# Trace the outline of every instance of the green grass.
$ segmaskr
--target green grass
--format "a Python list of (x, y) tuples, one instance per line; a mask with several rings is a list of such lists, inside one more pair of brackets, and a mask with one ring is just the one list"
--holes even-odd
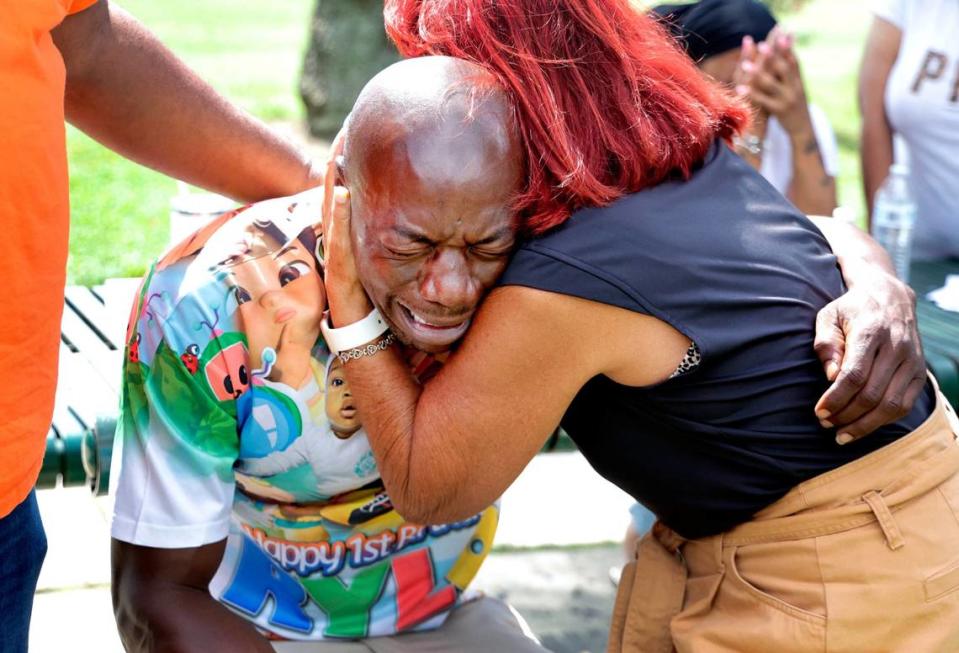
[[(121, 4), (160, 37), (162, 41), (224, 95), (266, 121), (302, 120), (303, 112), (296, 89), (314, 0), (278, 0), (272, 3), (259, 0), (120, 0)], [(165, 245), (168, 237), (169, 198), (176, 192), (175, 181), (120, 158), (71, 127), (68, 132), (72, 215), (68, 283), (93, 284), (112, 276), (138, 276)]]
[[(296, 88), (314, 0), (162, 0), (128, 0), (122, 4), (155, 32), (167, 45), (227, 97), (267, 121), (301, 120), (303, 113)], [(68, 270), (70, 283), (93, 284), (111, 276), (139, 276), (167, 241), (168, 200), (176, 191), (175, 182), (112, 154), (72, 128), (67, 135), (71, 172), (72, 229)], [(862, 216), (863, 207), (858, 158), (859, 119), (856, 107), (856, 75), (869, 19), (866, 0), (813, 0), (797, 14), (783, 17), (783, 23), (798, 32), (800, 53), (810, 98), (825, 110), (837, 133), (841, 149), (840, 202)]]

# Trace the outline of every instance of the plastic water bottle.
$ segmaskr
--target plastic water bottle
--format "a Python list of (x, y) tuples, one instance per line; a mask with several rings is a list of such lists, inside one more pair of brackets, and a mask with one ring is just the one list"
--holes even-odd
[(892, 164), (887, 178), (876, 195), (872, 221), (872, 235), (890, 256), (895, 267), (897, 275), (902, 281), (908, 282), (913, 232), (917, 212), (916, 205), (908, 188), (909, 168), (902, 164)]

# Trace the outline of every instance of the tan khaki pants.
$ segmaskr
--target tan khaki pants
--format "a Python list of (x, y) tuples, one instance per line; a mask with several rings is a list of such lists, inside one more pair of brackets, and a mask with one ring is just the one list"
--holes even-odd
[(376, 637), (358, 641), (334, 642), (273, 642), (276, 653), (503, 653), (548, 653), (548, 649), (542, 647), (520, 615), (503, 601), (488, 596), (465, 602), (455, 608), (440, 628), (430, 631), (408, 633), (387, 637)]
[(720, 535), (687, 542), (660, 524), (639, 544), (636, 561), (624, 571), (613, 616), (608, 652), (678, 653), (817, 653), (946, 653), (959, 651), (959, 446), (956, 442), (955, 414), (940, 394), (934, 414), (913, 433), (863, 458), (802, 483), (750, 521)]

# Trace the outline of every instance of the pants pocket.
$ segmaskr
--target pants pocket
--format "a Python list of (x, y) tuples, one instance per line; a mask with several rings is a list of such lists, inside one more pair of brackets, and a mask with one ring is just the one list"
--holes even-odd
[[(799, 568), (789, 549), (797, 549), (793, 542), (773, 545), (751, 545), (738, 550), (732, 546), (723, 551), (720, 573), (715, 576), (698, 576), (687, 581), (688, 596), (694, 582), (707, 584), (715, 578), (717, 586), (712, 592), (700, 591), (701, 601), (687, 601), (683, 611), (672, 622), (673, 639), (677, 653), (821, 653), (826, 647), (826, 620), (824, 614), (818, 614), (790, 600), (799, 595), (788, 591), (779, 597), (771, 592), (794, 584), (793, 571)], [(804, 569), (797, 575), (801, 580), (809, 571)], [(782, 549), (782, 555), (776, 556), (776, 548)]]
[(819, 575), (814, 542), (808, 540), (781, 544), (755, 545), (734, 548), (728, 553), (727, 574), (730, 582), (748, 597), (789, 617), (819, 627), (824, 627), (826, 622), (824, 589)]
[(892, 515), (903, 542), (899, 549), (890, 547), (881, 527), (875, 522), (847, 531), (819, 537), (817, 541), (829, 605), (829, 651), (893, 653), (917, 651), (959, 651), (959, 533), (959, 526), (946, 498), (949, 494), (943, 485), (896, 507)]
[(959, 560), (955, 563), (925, 579), (924, 584), (925, 597), (927, 602), (932, 602), (956, 591), (959, 587)]

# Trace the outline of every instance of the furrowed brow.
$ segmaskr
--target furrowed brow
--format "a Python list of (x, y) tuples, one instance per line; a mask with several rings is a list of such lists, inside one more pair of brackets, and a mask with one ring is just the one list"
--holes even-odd
[(435, 245), (436, 242), (425, 235), (416, 231), (400, 226), (394, 226), (392, 231), (401, 237), (409, 240), (415, 242), (428, 245)]

